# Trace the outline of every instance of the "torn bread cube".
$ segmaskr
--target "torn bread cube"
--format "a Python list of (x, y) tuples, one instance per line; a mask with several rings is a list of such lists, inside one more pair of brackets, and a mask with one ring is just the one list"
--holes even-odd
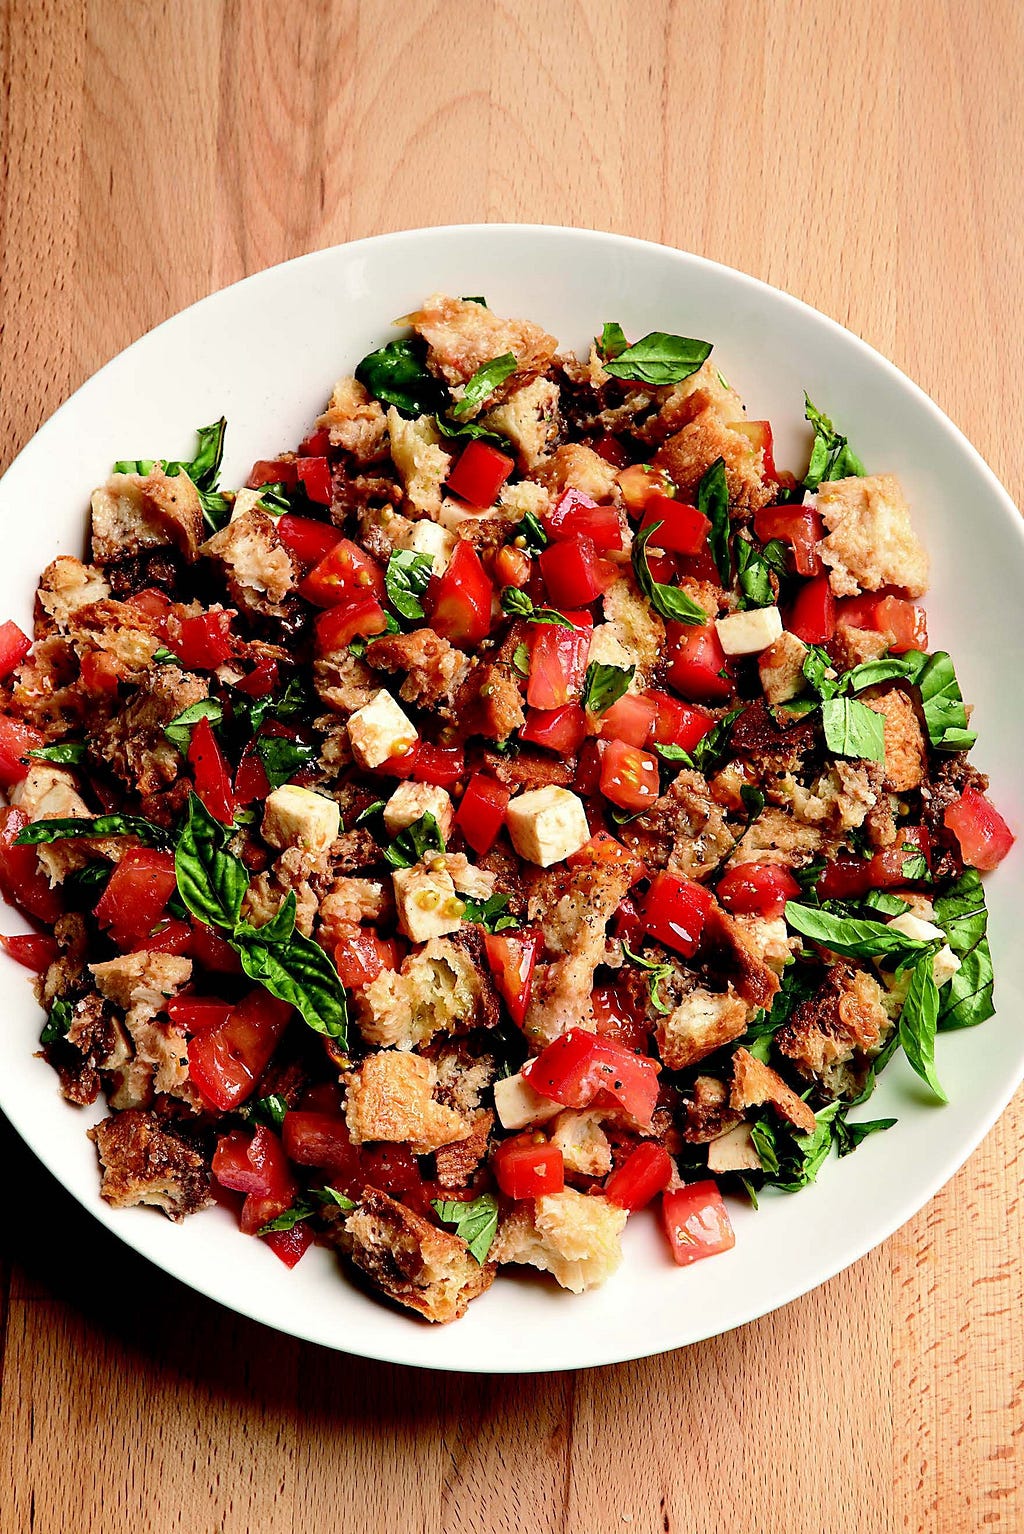
[(759, 656), (758, 667), (761, 684), (768, 704), (782, 704), (790, 701), (804, 690), (806, 683), (803, 667), (808, 651), (806, 646), (795, 634), (785, 631)]
[(716, 1174), (754, 1170), (762, 1170), (762, 1162), (754, 1144), (749, 1124), (744, 1122), (737, 1125), (712, 1141), (708, 1147), (708, 1170)]
[(317, 857), (326, 853), (337, 838), (340, 830), (340, 808), (336, 801), (297, 785), (286, 784), (272, 791), (266, 799), (261, 829), (264, 840), (277, 849), (296, 847)]
[(370, 700), (351, 715), (348, 721), (349, 738), (353, 754), (358, 764), (365, 769), (377, 768), (392, 757), (407, 754), (419, 739), (417, 729), (386, 689), (380, 689)]
[(817, 507), (828, 533), (817, 545), (822, 560), (830, 569), (830, 587), (839, 596), (851, 596), (889, 586), (901, 587), (911, 599), (922, 596), (927, 588), (929, 576), (929, 557), (912, 528), (909, 508), (897, 478), (890, 474), (846, 478), (821, 484), (817, 497)]
[(776, 606), (769, 606), (733, 613), (715, 620), (715, 626), (722, 649), (727, 656), (760, 654), (781, 638), (783, 631), (781, 616)]
[(601, 1123), (602, 1112), (598, 1110), (578, 1111), (566, 1108), (557, 1116), (549, 1139), (561, 1150), (565, 1168), (571, 1172), (594, 1177), (603, 1177), (612, 1170), (612, 1156), (610, 1143)]
[(489, 1256), (495, 1262), (528, 1264), (551, 1273), (562, 1287), (578, 1294), (603, 1283), (618, 1268), (622, 1257), (620, 1236), (628, 1215), (601, 1195), (586, 1195), (566, 1187), (561, 1193), (545, 1195), (533, 1201), (519, 1201), (501, 1225)]
[(392, 876), (400, 929), (412, 942), (421, 943), (457, 931), (461, 925), (465, 904), (459, 897), (450, 874), (444, 868), (438, 869), (418, 864), (411, 868), (395, 870)]
[(579, 850), (591, 837), (583, 802), (575, 794), (564, 788), (551, 784), (525, 792), (513, 799), (507, 808), (506, 823), (515, 849), (520, 856), (544, 868), (563, 860)]
[(384, 825), (392, 838), (427, 814), (434, 817), (443, 842), (448, 842), (454, 821), (454, 813), (451, 798), (447, 791), (435, 785), (408, 781), (400, 784), (386, 803), (383, 813)]
[(426, 1154), (446, 1145), (465, 1139), (472, 1133), (472, 1123), (460, 1113), (434, 1100), (433, 1091), (436, 1081), (435, 1066), (426, 1059), (403, 1049), (370, 1054), (357, 1069), (346, 1076), (346, 1121), (351, 1139), (356, 1145), (368, 1142), (409, 1143), (415, 1154)]
[(376, 1188), (368, 1188), (357, 1209), (346, 1217), (337, 1243), (350, 1259), (387, 1297), (423, 1316), (429, 1322), (443, 1324), (461, 1318), (470, 1302), (492, 1284), (497, 1269), (491, 1261), (481, 1266), (460, 1237), (441, 1229)]

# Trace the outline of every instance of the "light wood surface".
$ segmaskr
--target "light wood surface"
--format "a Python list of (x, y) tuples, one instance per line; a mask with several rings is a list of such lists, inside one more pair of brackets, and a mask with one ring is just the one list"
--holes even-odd
[[(393, 228), (468, 220), (521, 220), (586, 225), (648, 237), (716, 258), (788, 289), (859, 332), (914, 377), (964, 429), (1019, 501), (1022, 493), (1020, 169), (1024, 156), (1024, 9), (1014, 0), (445, 0), (165, 0), (9, 0), (0, 7), (0, 450), (3, 466), (74, 387), (139, 334), (193, 300), (256, 269), (317, 247)], [(1024, 1293), (1020, 1186), (1021, 1097), (947, 1190), (879, 1250), (805, 1299), (737, 1333), (668, 1357), (576, 1375), (521, 1380), (434, 1376), (337, 1357), (240, 1322), (150, 1271), (81, 1213), (3, 1129), (5, 1293), (0, 1428), (0, 1527), (5, 1531), (341, 1531), (345, 1534), (670, 1534), (1024, 1530)]]

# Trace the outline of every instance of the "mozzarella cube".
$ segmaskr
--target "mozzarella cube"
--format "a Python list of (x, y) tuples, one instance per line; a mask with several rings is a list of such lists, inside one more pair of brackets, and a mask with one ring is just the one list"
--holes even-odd
[(933, 973), (936, 985), (940, 988), (949, 982), (961, 967), (961, 961), (947, 943), (936, 952), (933, 962)]
[(261, 834), (268, 844), (280, 850), (294, 846), (318, 856), (326, 853), (340, 833), (340, 808), (336, 801), (301, 786), (285, 785), (270, 793), (265, 803)]
[(553, 1118), (563, 1110), (563, 1105), (549, 1099), (536, 1092), (520, 1072), (494, 1082), (493, 1092), (495, 1108), (499, 1121), (505, 1129), (518, 1130), (541, 1124)]
[(942, 929), (930, 922), (922, 919), (908, 911), (890, 920), (886, 925), (909, 939), (929, 942), (944, 936)]
[(459, 930), (466, 904), (458, 897), (452, 877), (443, 868), (435, 869), (419, 864), (411, 868), (394, 870), (393, 883), (400, 928), (411, 941), (421, 943)]
[(411, 750), (418, 738), (416, 728), (386, 689), (380, 689), (368, 702), (351, 714), (348, 723), (349, 737), (354, 757), (359, 765), (365, 769), (375, 769), (393, 756), (404, 754)]
[(450, 836), (454, 819), (453, 805), (447, 790), (431, 784), (415, 783), (410, 781), (401, 783), (388, 800), (383, 811), (383, 822), (390, 836), (394, 837), (428, 813), (434, 817), (443, 841), (447, 842)]
[(715, 621), (719, 641), (726, 655), (740, 655), (757, 654), (766, 649), (782, 636), (783, 628), (780, 614), (776, 605), (734, 613)]
[(428, 518), (416, 521), (407, 541), (408, 550), (430, 556), (433, 562), (433, 573), (438, 576), (444, 574), (455, 548), (457, 540), (454, 534)]
[(566, 858), (581, 848), (591, 837), (583, 803), (573, 792), (555, 785), (548, 785), (538, 789), (528, 791), (514, 798), (508, 806), (506, 822), (514, 847), (520, 856), (542, 867), (547, 867)]

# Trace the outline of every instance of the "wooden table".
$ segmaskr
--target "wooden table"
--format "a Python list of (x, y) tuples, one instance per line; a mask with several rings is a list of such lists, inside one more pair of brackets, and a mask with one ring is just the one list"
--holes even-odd
[[(1020, 165), (1024, 162), (1024, 8), (1010, 0), (497, 0), (473, 5), (412, 0), (164, 0), (9, 0), (2, 6), (1, 407), (3, 465), (72, 389), (141, 332), (207, 292), (307, 249), (394, 228), (468, 220), (530, 220), (619, 230), (701, 252), (785, 287), (862, 334), (915, 378), (964, 429), (1019, 500), (1022, 489)], [(1024, 1107), (1020, 1097), (969, 1164), (918, 1218), (850, 1271), (761, 1323), (668, 1357), (571, 1376), (518, 1380), (435, 1376), (338, 1357), (235, 1319), (152, 1272), (78, 1211), (6, 1130), (0, 1524), (5, 1531), (290, 1531), (619, 1534), (1021, 1530), (1024, 1345), (1019, 1153)]]

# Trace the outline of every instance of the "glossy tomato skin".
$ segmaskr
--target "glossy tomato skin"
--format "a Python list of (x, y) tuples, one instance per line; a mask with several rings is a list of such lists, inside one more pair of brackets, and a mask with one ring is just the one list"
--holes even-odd
[(257, 801), (263, 802), (271, 791), (271, 786), (261, 759), (251, 741), (243, 753), (236, 771), (234, 785), (234, 797), (239, 804), (244, 805)]
[(646, 876), (646, 868), (641, 859), (631, 852), (606, 830), (599, 830), (577, 851), (569, 856), (566, 861), (569, 868), (590, 867), (623, 867), (629, 869), (632, 884)]
[(501, 1143), (491, 1157), (490, 1165), (500, 1190), (512, 1200), (532, 1199), (561, 1191), (564, 1187), (564, 1164), (561, 1149), (547, 1141), (543, 1135), (526, 1132)]
[(595, 988), (591, 996), (591, 1003), (598, 1035), (612, 1039), (634, 1053), (647, 1054), (650, 1044), (650, 1029), (643, 1011), (613, 985)]
[(636, 747), (644, 746), (651, 732), (657, 713), (657, 705), (644, 695), (626, 693), (600, 715), (600, 734), (603, 739), (615, 739)]
[(483, 509), (493, 505), (501, 488), (515, 468), (514, 460), (488, 444), (473, 439), (466, 446), (448, 477), (446, 489), (472, 506)]
[(713, 623), (700, 626), (669, 625), (669, 635), (671, 660), (667, 673), (667, 683), (689, 700), (699, 702), (724, 700), (732, 693), (732, 682), (726, 671), (726, 658)]
[(465, 747), (455, 745), (449, 746), (436, 745), (426, 741), (419, 741), (415, 750), (411, 775), (414, 780), (449, 789), (455, 785), (465, 774)]
[(520, 730), (520, 739), (524, 742), (538, 745), (563, 756), (575, 755), (587, 734), (587, 721), (583, 710), (578, 704), (570, 703), (557, 708), (546, 710), (530, 709), (525, 724)]
[(6, 678), (24, 659), (31, 648), (31, 640), (12, 620), (0, 624), (0, 679)]
[(837, 603), (837, 623), (875, 631), (885, 635), (894, 654), (903, 654), (910, 650), (928, 651), (927, 617), (923, 609), (906, 599), (880, 592), (843, 599)]
[(311, 501), (327, 506), (331, 505), (332, 493), (331, 469), (325, 456), (299, 457), (296, 461), (297, 476)]
[(539, 556), (538, 562), (551, 606), (564, 611), (586, 607), (597, 599), (612, 584), (617, 574), (615, 567), (599, 557), (593, 539), (584, 534), (578, 534), (571, 541), (551, 543)]
[(228, 1021), (233, 1010), (233, 1003), (224, 1001), (218, 998), (186, 994), (171, 998), (166, 1005), (167, 1015), (176, 1026), (191, 1034), (208, 1032), (218, 1029)]
[(296, 457), (268, 460), (257, 460), (246, 483), (247, 488), (259, 489), (268, 484), (281, 484), (287, 489), (297, 488), (298, 482), (298, 470)]
[(292, 1011), (291, 1007), (257, 987), (237, 1003), (226, 1023), (214, 1030), (192, 1037), (188, 1046), (190, 1077), (206, 1101), (216, 1108), (226, 1112), (239, 1106), (249, 1096), (266, 1067)]
[(433, 628), (452, 644), (464, 648), (473, 648), (482, 642), (490, 632), (494, 589), (476, 551), (466, 538), (458, 543), (446, 571), (426, 595)]
[(506, 809), (511, 798), (511, 790), (486, 773), (477, 772), (470, 779), (456, 814), (456, 822), (465, 839), (474, 852), (481, 855), (490, 850), (504, 825)]
[(232, 823), (237, 808), (234, 797), (230, 773), (225, 759), (214, 734), (209, 718), (203, 716), (194, 727), (186, 759), (192, 767), (196, 793), (209, 813), (223, 824), (228, 825)]
[(687, 704), (661, 691), (648, 691), (645, 696), (655, 705), (655, 718), (650, 733), (650, 740), (661, 744), (679, 745), (685, 751), (690, 752), (715, 724), (714, 716), (705, 709), (693, 704)]
[(190, 954), (192, 939), (192, 930), (186, 922), (173, 918), (162, 920), (150, 934), (136, 940), (132, 947), (133, 952), (143, 951), (179, 955)]
[(237, 1131), (220, 1138), (213, 1156), (212, 1171), (221, 1186), (247, 1194), (238, 1223), (245, 1234), (255, 1234), (265, 1224), (290, 1208), (298, 1193), (298, 1186), (290, 1170), (281, 1141), (268, 1127), (260, 1125), (250, 1139)]
[(897, 888), (912, 882), (905, 871), (908, 860), (919, 851), (930, 865), (932, 839), (925, 827), (905, 827), (900, 829), (897, 845), (874, 854), (870, 858), (840, 857), (826, 865), (815, 888), (820, 899), (858, 899), (873, 889)]
[(384, 572), (375, 560), (350, 539), (340, 537), (330, 550), (311, 570), (297, 588), (299, 595), (318, 607), (327, 608), (372, 598), (384, 602)]
[(498, 990), (505, 1002), (512, 1020), (519, 1026), (523, 1026), (530, 1001), (536, 960), (543, 947), (543, 934), (530, 928), (485, 934), (484, 940), (486, 957)]
[(288, 550), (303, 564), (315, 564), (325, 557), (340, 539), (339, 529), (328, 523), (284, 512), (277, 520), (276, 527), (279, 538)]
[(336, 1112), (303, 1109), (287, 1111), (282, 1126), (283, 1144), (289, 1159), (296, 1164), (320, 1167), (332, 1175), (356, 1173), (359, 1162), (359, 1149), (352, 1143), (344, 1116)]
[(313, 1241), (313, 1236), (307, 1222), (299, 1222), (288, 1231), (274, 1231), (264, 1234), (261, 1239), (285, 1265), (289, 1270), (294, 1268)]
[(279, 684), (279, 671), (277, 661), (263, 658), (254, 666), (253, 670), (235, 684), (237, 690), (250, 697), (259, 698), (267, 696), (275, 691)]
[(660, 791), (660, 774), (657, 756), (618, 740), (610, 740), (604, 747), (601, 763), (600, 790), (607, 799), (618, 807), (631, 812), (641, 810), (658, 798)]
[(754, 526), (757, 537), (764, 543), (777, 539), (788, 543), (792, 549), (794, 566), (797, 573), (804, 576), (819, 576), (824, 568), (817, 548), (824, 532), (821, 515), (815, 508), (799, 505), (765, 507), (755, 513)]
[(316, 651), (322, 657), (347, 648), (356, 637), (368, 637), (385, 632), (387, 625), (387, 617), (379, 602), (373, 596), (340, 604), (321, 613), (314, 622)]
[(174, 854), (149, 848), (137, 848), (127, 851), (114, 869), (96, 906), (94, 914), (99, 925), (109, 929), (112, 940), (125, 952), (151, 932), (163, 915), (176, 887)]
[(22, 721), (5, 714), (0, 714), (0, 788), (9, 789), (26, 777), (32, 764), (31, 759), (27, 759), (27, 752), (44, 746), (44, 737), (39, 731)]
[(713, 898), (706, 888), (676, 875), (662, 871), (655, 875), (644, 901), (641, 915), (647, 932), (668, 947), (686, 957), (691, 957), (699, 947), (705, 924), (713, 906)]
[(964, 790), (961, 797), (944, 811), (944, 824), (957, 837), (965, 864), (982, 871), (995, 869), (1014, 845), (1015, 837), (999, 812), (985, 794), (970, 786)]
[(538, 709), (555, 709), (578, 700), (583, 685), (592, 633), (590, 616), (574, 612), (567, 615), (575, 626), (570, 628), (548, 623), (531, 624), (527, 642), (530, 654), (526, 693), (528, 705)]
[(582, 535), (589, 537), (599, 552), (622, 549), (622, 534), (618, 513), (613, 506), (601, 506), (581, 491), (570, 488), (563, 492), (553, 508), (544, 517), (544, 527), (554, 541), (572, 540)]
[(230, 657), (232, 652), (231, 626), (232, 614), (222, 608), (194, 616), (170, 619), (167, 626), (169, 646), (187, 670), (214, 670)]
[(34, 973), (42, 974), (57, 957), (57, 947), (55, 939), (45, 934), (31, 934), (0, 935), (0, 944), (10, 957)]
[(661, 1210), (661, 1221), (672, 1250), (673, 1258), (678, 1265), (685, 1266), (695, 1261), (727, 1251), (735, 1245), (735, 1235), (721, 1195), (715, 1182), (709, 1179), (663, 1194)]
[(604, 1187), (604, 1195), (612, 1203), (631, 1212), (644, 1207), (660, 1192), (664, 1190), (672, 1178), (674, 1168), (670, 1157), (664, 1147), (651, 1141), (640, 1143), (621, 1166), (608, 1177)]
[(383, 939), (371, 929), (360, 927), (341, 937), (334, 949), (335, 964), (342, 984), (348, 988), (360, 988), (372, 983), (386, 969), (396, 968), (397, 946), (393, 941)]
[(729, 869), (718, 882), (716, 893), (721, 904), (731, 913), (754, 915), (770, 919), (781, 916), (788, 900), (800, 899), (800, 885), (787, 868), (778, 864), (749, 862)]
[(191, 957), (204, 969), (217, 974), (241, 974), (241, 965), (237, 954), (222, 935), (212, 926), (197, 920), (192, 921)]
[(833, 638), (836, 628), (836, 604), (831, 589), (829, 576), (824, 574), (807, 580), (798, 592), (790, 608), (785, 621), (786, 628), (807, 644), (824, 644)]
[(28, 823), (26, 814), (15, 806), (0, 806), (0, 891), (10, 903), (44, 923), (52, 925), (61, 913), (62, 907), (58, 890), (51, 889), (47, 876), (41, 871), (35, 847), (17, 845), (17, 837)]
[(559, 1037), (522, 1070), (533, 1089), (567, 1107), (582, 1108), (611, 1099), (619, 1103), (639, 1127), (649, 1127), (657, 1098), (659, 1064), (652, 1059), (634, 1054), (614, 1039), (572, 1028)]
[(655, 524), (661, 524), (651, 536), (651, 544), (663, 550), (693, 556), (699, 554), (704, 546), (711, 526), (710, 521), (696, 507), (662, 494), (654, 493), (646, 500), (641, 520), (641, 530)]

